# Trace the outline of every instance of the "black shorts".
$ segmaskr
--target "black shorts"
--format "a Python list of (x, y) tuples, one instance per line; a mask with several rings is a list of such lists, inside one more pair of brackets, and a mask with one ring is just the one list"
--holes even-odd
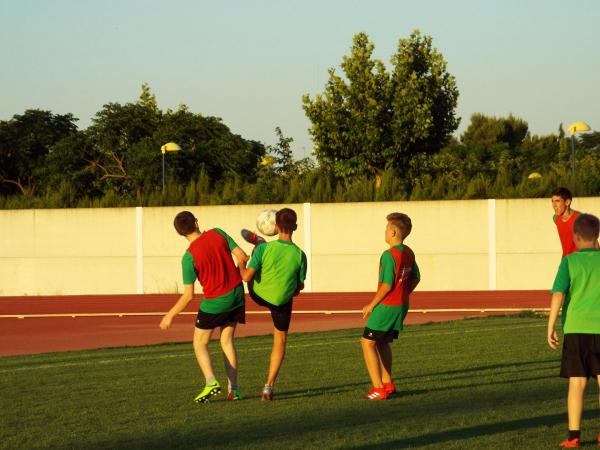
[(257, 305), (268, 308), (270, 311), (273, 323), (275, 328), (280, 331), (288, 332), (292, 313), (292, 305), (293, 301), (291, 298), (289, 302), (278, 306), (270, 303), (263, 299), (251, 289), (249, 289), (250, 296)]
[(231, 326), (237, 323), (245, 323), (245, 304), (233, 310), (222, 313), (208, 313), (199, 310), (196, 319), (196, 328), (207, 330), (225, 326)]
[(575, 377), (597, 377), (600, 373), (600, 334), (583, 334), (575, 333), (573, 334), (565, 334), (563, 340), (563, 347), (560, 376), (564, 378)]
[(378, 343), (391, 343), (394, 339), (398, 339), (399, 334), (398, 330), (383, 331), (373, 330), (367, 327), (365, 327), (362, 337), (368, 340), (372, 340)]

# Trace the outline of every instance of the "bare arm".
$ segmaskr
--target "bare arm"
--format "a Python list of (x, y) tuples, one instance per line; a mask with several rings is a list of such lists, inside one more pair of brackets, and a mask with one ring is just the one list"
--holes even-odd
[(559, 292), (555, 292), (552, 297), (551, 302), (551, 306), (548, 320), (547, 335), (547, 340), (548, 344), (552, 349), (557, 350), (559, 342), (557, 334), (555, 330), (555, 326), (556, 322), (559, 312), (564, 300), (564, 294)]
[(243, 262), (247, 262), (249, 258), (247, 254), (239, 247), (235, 247), (232, 251), (232, 253), (236, 260), (238, 267), (240, 267), (242, 263)]
[(160, 326), (161, 330), (166, 330), (170, 327), (173, 320), (178, 314), (182, 312), (191, 300), (192, 300), (194, 291), (194, 284), (190, 284), (188, 285), (184, 285), (184, 291), (183, 293), (174, 305), (164, 317), (161, 321)]
[(379, 288), (371, 302), (363, 307), (362, 311), (363, 315), (363, 318), (365, 318), (372, 312), (376, 305), (380, 303), (388, 293), (392, 290), (392, 286), (386, 283), (382, 283)]
[(238, 265), (239, 269), (242, 280), (246, 282), (250, 282), (253, 278), (255, 274), (255, 270), (252, 268), (247, 268), (246, 264), (248, 263), (245, 259), (241, 264)]

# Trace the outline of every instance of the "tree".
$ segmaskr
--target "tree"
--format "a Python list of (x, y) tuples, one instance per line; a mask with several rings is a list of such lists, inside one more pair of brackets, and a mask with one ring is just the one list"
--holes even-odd
[(432, 46), (432, 37), (422, 35), (416, 29), (408, 39), (400, 39), (397, 53), (391, 58), (394, 69), (391, 78), (391, 104), (392, 116), (391, 131), (393, 139), (393, 147), (390, 155), (398, 165), (407, 165), (402, 160), (406, 161), (415, 155), (421, 153), (430, 154), (435, 153), (448, 143), (452, 134), (458, 127), (460, 119), (454, 115), (459, 94), (454, 76), (447, 72), (447, 64), (440, 52)]
[(315, 146), (315, 154), (321, 167), (333, 169), (334, 173), (345, 178), (366, 175), (380, 179), (381, 173), (389, 166), (407, 170), (410, 158), (421, 153), (434, 153), (449, 141), (452, 132), (457, 128), (459, 121), (455, 116), (458, 93), (454, 77), (447, 72), (446, 63), (440, 53), (432, 47), (432, 39), (415, 31), (409, 38), (399, 40), (398, 52), (392, 57), (393, 73), (389, 76), (382, 61), (372, 59), (374, 47), (365, 33), (359, 33), (354, 38), (350, 55), (343, 58), (342, 67), (346, 79), (337, 76), (334, 69), (329, 69), (329, 78), (323, 94), (317, 94), (313, 101), (307, 94), (303, 98), (303, 108), (312, 125), (310, 130)]
[(108, 103), (96, 115), (86, 133), (93, 149), (93, 157), (87, 160), (88, 168), (104, 186), (105, 191), (112, 190), (125, 194), (134, 193), (140, 204), (144, 193), (159, 189), (162, 174), (160, 146), (171, 141), (178, 143), (183, 151), (168, 155), (167, 176), (183, 186), (197, 179), (202, 171), (214, 182), (219, 181), (226, 176), (240, 177), (243, 181), (256, 178), (257, 164), (265, 153), (264, 145), (246, 140), (230, 131), (218, 118), (191, 113), (184, 104), (175, 111), (168, 110), (164, 113), (157, 108), (156, 101), (148, 86), (144, 84), (138, 102), (124, 104)]
[(528, 124), (525, 120), (515, 117), (511, 114), (506, 118), (501, 117), (487, 116), (481, 113), (476, 113), (471, 116), (471, 122), (461, 137), (461, 142), (467, 145), (477, 145), (490, 146), (494, 144), (502, 142), (507, 144), (512, 149), (517, 148), (524, 140), (528, 134)]
[(369, 173), (374, 174), (380, 171), (385, 165), (382, 149), (382, 145), (389, 136), (386, 123), (389, 119), (388, 89), (389, 77), (382, 62), (371, 58), (374, 47), (364, 32), (354, 36), (350, 56), (344, 56), (341, 66), (347, 80), (338, 76), (333, 69), (329, 69), (329, 78), (323, 94), (317, 94), (313, 101), (307, 94), (303, 98), (303, 106), (306, 114), (312, 123), (310, 131), (315, 145), (314, 154), (322, 167), (331, 169), (338, 175), (346, 177)]
[(21, 194), (34, 193), (39, 186), (39, 178), (44, 169), (43, 160), (52, 150), (52, 146), (64, 138), (76, 133), (77, 127), (75, 123), (77, 119), (71, 114), (54, 114), (50, 111), (31, 109), (26, 111), (21, 115), (14, 115), (10, 121), (0, 121), (0, 192), (9, 193), (20, 192)]

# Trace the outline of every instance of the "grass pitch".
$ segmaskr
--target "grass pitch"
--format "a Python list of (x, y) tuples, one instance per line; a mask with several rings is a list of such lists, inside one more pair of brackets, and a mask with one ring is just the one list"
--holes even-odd
[[(545, 342), (545, 318), (492, 318), (408, 327), (393, 346), (395, 380), (401, 392), (400, 398), (374, 403), (361, 399), (370, 387), (359, 344), (360, 329), (290, 335), (288, 351), (275, 391), (275, 402), (260, 402), (260, 392), (266, 372), (271, 342), (269, 337), (238, 338), (241, 402), (227, 402), (223, 393), (208, 404), (195, 404), (191, 401), (200, 390), (202, 381), (189, 343), (1, 358), (0, 363), (0, 448), (212, 448), (341, 448), (370, 449), (393, 448), (554, 448), (566, 433), (566, 381), (557, 377), (560, 353), (550, 351)], [(582, 435), (590, 446), (599, 430), (596, 386), (589, 384)], [(217, 341), (211, 345), (221, 383), (225, 382)]]

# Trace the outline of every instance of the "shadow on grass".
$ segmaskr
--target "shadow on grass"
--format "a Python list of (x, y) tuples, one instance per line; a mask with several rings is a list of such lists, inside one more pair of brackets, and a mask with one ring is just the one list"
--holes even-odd
[[(536, 416), (519, 419), (512, 419), (510, 410), (502, 417), (486, 417), (486, 411), (495, 411), (493, 401), (485, 396), (452, 396), (440, 403), (395, 400), (387, 402), (372, 402), (352, 400), (338, 406), (312, 402), (308, 404), (294, 400), (252, 405), (250, 410), (236, 408), (238, 419), (225, 418), (235, 410), (214, 409), (216, 423), (207, 428), (203, 419), (193, 419), (172, 429), (158, 427), (146, 435), (126, 440), (119, 438), (106, 442), (90, 442), (91, 447), (118, 448), (124, 447), (140, 449), (169, 448), (227, 447), (262, 448), (338, 447), (362, 449), (396, 448), (417, 447), (427, 445), (442, 445), (455, 441), (480, 438), (506, 433), (523, 432), (529, 429), (542, 427), (547, 430), (561, 424), (566, 425), (566, 412)], [(535, 398), (546, 398), (555, 392), (543, 384), (535, 387), (524, 387), (519, 391), (514, 391), (516, 411), (526, 415), (528, 411), (535, 410)], [(431, 433), (415, 434), (425, 423), (438, 421), (443, 417), (455, 417), (455, 422), (471, 416), (470, 425)], [(369, 430), (379, 430), (369, 443)], [(585, 417), (589, 417), (598, 411), (586, 412)], [(525, 391), (530, 397), (528, 402), (525, 397)], [(524, 410), (521, 403), (528, 405)], [(540, 432), (542, 440), (546, 436)]]
[[(544, 359), (527, 361), (511, 362), (500, 364), (494, 364), (475, 366), (453, 370), (443, 371), (431, 373), (423, 373), (412, 376), (409, 377), (413, 379), (436, 376), (434, 377), (457, 375), (461, 378), (466, 377), (466, 374), (472, 374), (478, 372), (501, 369), (512, 368), (521, 368), (530, 366), (550, 364), (556, 365), (558, 371), (560, 360), (559, 358), (553, 358), (551, 359)], [(449, 380), (454, 378), (444, 378)]]
[(275, 399), (282, 399), (311, 397), (320, 396), (328, 394), (338, 393), (352, 391), (359, 387), (365, 388), (365, 394), (370, 386), (368, 380), (363, 381), (365, 382), (353, 383), (323, 387), (300, 390), (276, 392)]
[[(402, 439), (398, 439), (384, 443), (380, 442), (372, 445), (361, 445), (349, 448), (357, 450), (394, 449), (425, 446), (426, 445), (439, 444), (479, 437), (510, 432), (515, 433), (521, 432), (529, 428), (546, 427), (554, 426), (562, 424), (566, 424), (566, 412), (564, 413), (540, 416), (488, 424), (477, 425), (458, 429), (448, 430), (436, 433), (430, 433), (423, 435)], [(592, 418), (598, 411), (586, 411), (584, 414), (584, 420)], [(582, 444), (587, 444), (592, 443), (596, 444), (596, 441), (583, 441)], [(535, 448), (539, 443), (531, 442), (531, 448)]]
[(437, 388), (405, 390), (401, 392), (401, 396), (410, 396), (419, 395), (436, 392), (445, 392), (453, 390), (470, 389), (488, 386), (513, 385), (516, 383), (546, 380), (554, 380), (558, 378), (558, 375), (547, 375), (549, 376), (526, 377), (500, 381), (480, 382), (469, 384), (444, 386)]

